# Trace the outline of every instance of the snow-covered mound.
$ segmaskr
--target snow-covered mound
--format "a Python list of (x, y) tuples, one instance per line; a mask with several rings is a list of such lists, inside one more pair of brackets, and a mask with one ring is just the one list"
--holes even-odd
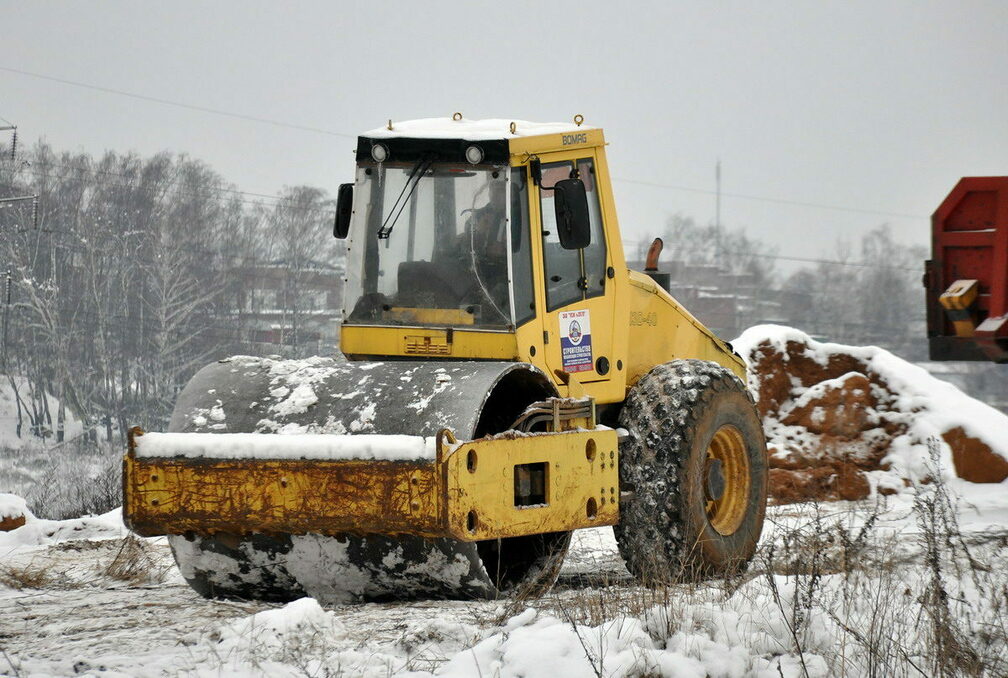
[[(954, 474), (974, 482), (1000, 482), (1008, 477), (1008, 417), (887, 351), (877, 347), (857, 347), (816, 341), (797, 329), (764, 324), (747, 330), (731, 343), (748, 364), (749, 386), (764, 423), (771, 463), (771, 494), (779, 503), (812, 499), (859, 499), (875, 491), (891, 495), (916, 482), (926, 482), (937, 473)], [(928, 448), (928, 440), (937, 441), (937, 460)]]
[[(7, 554), (22, 547), (46, 546), (66, 541), (110, 539), (124, 537), (127, 532), (121, 518), (121, 507), (101, 515), (92, 515), (64, 520), (52, 520), (37, 518), (30, 511), (22, 498), (12, 494), (0, 494), (0, 554)], [(8, 528), (3, 527), (7, 519), (11, 521)]]
[(6, 532), (20, 527), (25, 524), (27, 516), (31, 514), (27, 507), (25, 500), (16, 495), (10, 494), (0, 493), (0, 532)]

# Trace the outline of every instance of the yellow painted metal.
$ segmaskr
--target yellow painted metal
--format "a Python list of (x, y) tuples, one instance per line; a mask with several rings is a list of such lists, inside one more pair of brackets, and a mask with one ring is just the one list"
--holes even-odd
[(739, 429), (731, 425), (724, 425), (716, 432), (707, 449), (707, 459), (720, 461), (721, 474), (724, 480), (724, 488), (722, 496), (715, 500), (708, 500), (706, 504), (706, 513), (711, 526), (720, 534), (728, 536), (734, 534), (740, 527), (745, 517), (750, 494), (752, 490), (747, 452), (743, 435)]
[[(587, 527), (617, 524), (619, 518), (618, 445), (615, 431), (604, 429), (590, 431), (511, 436), (507, 435), (460, 445), (445, 461), (448, 491), (448, 525), (453, 538), (470, 541), (570, 530)], [(542, 505), (515, 507), (515, 466), (546, 463), (546, 501)]]
[(977, 298), (979, 291), (979, 284), (978, 280), (963, 279), (956, 281), (938, 298), (943, 307), (950, 310), (955, 309), (964, 310), (969, 308)]
[[(579, 152), (584, 150), (605, 147), (604, 130), (597, 128), (559, 134), (550, 134), (511, 138), (508, 142), (513, 161), (519, 164), (524, 163), (532, 156), (543, 156), (549, 154), (574, 150)], [(549, 161), (553, 160), (552, 154)]]
[[(607, 428), (554, 433), (524, 434), (454, 444), (449, 431), (442, 432), (437, 460), (427, 462), (340, 460), (311, 460), (138, 458), (131, 448), (124, 460), (124, 520), (138, 535), (244, 533), (409, 534), (430, 538), (450, 537), (465, 541), (509, 537), (613, 524), (618, 520), (618, 446), (615, 432)], [(515, 507), (515, 465), (547, 464), (546, 506)]]
[(512, 361), (520, 359), (515, 333), (508, 332), (470, 331), (456, 328), (450, 332), (446, 329), (407, 326), (391, 327), (344, 325), (341, 330), (340, 344), (343, 353), (351, 357), (416, 356), (441, 356), (456, 359), (487, 359)]
[(383, 313), (384, 318), (397, 324), (443, 324), (447, 326), (474, 325), (474, 316), (463, 309), (412, 308), (392, 307)]
[(979, 280), (965, 279), (956, 281), (938, 298), (953, 325), (956, 335), (962, 337), (974, 337), (976, 326), (975, 320), (969, 312), (979, 293)]
[(713, 361), (730, 370), (744, 381), (746, 377), (745, 365), (741, 358), (733, 354), (728, 347), (653, 280), (642, 272), (630, 271), (628, 275), (629, 303), (628, 336), (634, 350), (628, 362), (629, 382), (634, 383), (657, 364), (680, 358), (693, 358)]

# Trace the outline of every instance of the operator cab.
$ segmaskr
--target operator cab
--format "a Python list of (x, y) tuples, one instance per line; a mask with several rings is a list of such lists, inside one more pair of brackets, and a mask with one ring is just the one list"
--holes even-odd
[[(508, 141), (500, 138), (442, 138), (425, 128), (430, 137), (407, 137), (381, 129), (358, 138), (356, 179), (352, 192), (341, 187), (335, 235), (349, 235), (345, 325), (430, 327), (509, 332), (535, 316), (535, 301), (528, 187), (529, 174), (525, 166), (512, 166)], [(556, 180), (564, 180), (566, 201), (556, 200), (559, 221), (549, 214), (550, 223), (564, 223), (567, 233), (553, 229), (556, 248), (567, 234), (567, 250), (584, 248), (590, 236), (583, 184), (564, 173), (548, 172), (551, 197)], [(534, 162), (533, 178), (542, 178), (539, 162)], [(569, 286), (577, 286), (578, 276), (564, 276)]]
[(358, 152), (354, 207), (349, 230), (349, 259), (346, 324), (454, 327), (510, 331), (528, 315), (532, 301), (531, 255), (527, 225), (528, 193), (523, 171), (509, 168), (506, 157), (489, 158), (479, 146), (473, 145), (468, 158), (457, 142), (392, 139), (382, 141), (362, 139)]

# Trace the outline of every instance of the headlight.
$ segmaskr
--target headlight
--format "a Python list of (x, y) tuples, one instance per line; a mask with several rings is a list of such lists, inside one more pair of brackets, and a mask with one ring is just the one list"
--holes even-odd
[(466, 149), (465, 156), (468, 162), (475, 165), (480, 163), (483, 159), (484, 155), (483, 151), (479, 146), (471, 145)]
[(388, 150), (385, 145), (379, 143), (372, 145), (371, 153), (373, 160), (379, 163), (385, 161), (388, 157)]

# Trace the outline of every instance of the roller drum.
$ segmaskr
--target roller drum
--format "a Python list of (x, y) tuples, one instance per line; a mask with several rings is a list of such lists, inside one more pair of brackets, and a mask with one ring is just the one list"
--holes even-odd
[[(169, 428), (170, 432), (364, 434), (393, 434), (433, 436), (442, 428), (450, 428), (462, 439), (506, 430), (529, 403), (555, 394), (552, 384), (538, 369), (525, 363), (388, 361), (384, 362), (350, 362), (338, 357), (285, 360), (239, 356), (206, 366), (191, 379), (177, 400)], [(488, 598), (514, 586), (542, 587), (553, 583), (571, 534), (555, 533), (489, 543), (468, 543), (445, 539), (430, 540), (412, 536), (352, 535), (329, 537), (318, 535), (174, 535), (168, 538), (181, 572), (193, 588), (204, 596), (289, 600), (307, 595), (331, 603), (411, 598)]]

